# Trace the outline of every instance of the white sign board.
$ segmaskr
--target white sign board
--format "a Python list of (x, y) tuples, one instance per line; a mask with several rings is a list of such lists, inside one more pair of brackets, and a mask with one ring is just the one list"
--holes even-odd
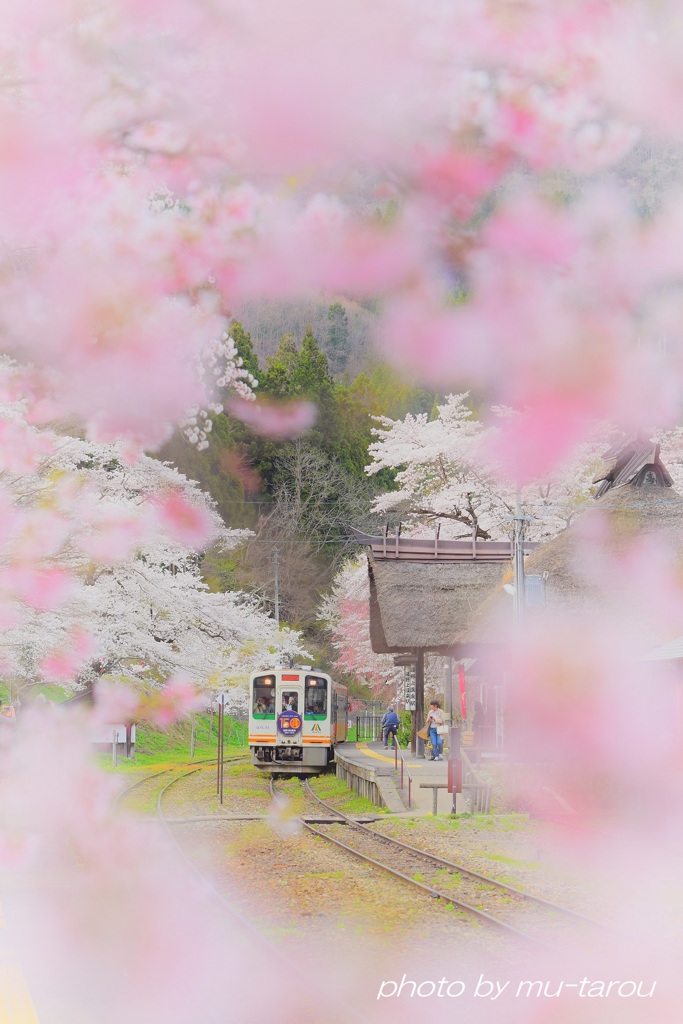
[[(89, 742), (94, 743), (103, 744), (107, 743), (112, 744), (115, 732), (117, 745), (126, 743), (126, 728), (125, 724), (107, 724), (91, 730), (89, 736)], [(134, 744), (136, 736), (136, 726), (133, 724), (131, 732), (131, 740)]]

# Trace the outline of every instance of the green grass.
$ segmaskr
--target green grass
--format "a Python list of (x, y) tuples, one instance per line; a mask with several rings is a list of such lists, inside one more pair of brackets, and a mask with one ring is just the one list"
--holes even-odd
[(478, 831), (484, 830), (489, 831), (514, 831), (524, 829), (528, 824), (530, 815), (522, 813), (490, 814), (486, 815), (477, 813), (473, 814), (466, 812), (457, 814), (457, 816), (443, 816), (434, 824), (443, 831), (449, 831), (453, 829), (470, 829)]
[[(225, 777), (237, 778), (243, 776), (253, 779), (255, 770), (251, 763), (239, 763), (228, 766), (226, 757)], [(235, 756), (232, 752), (230, 756)]]
[(3, 703), (16, 700), (26, 704), (40, 694), (44, 695), (47, 699), (54, 703), (61, 703), (73, 696), (72, 692), (57, 685), (48, 684), (34, 685), (29, 687), (23, 686), (18, 692), (16, 686), (11, 687), (8, 683), (0, 682), (0, 699)]
[[(109, 752), (95, 755), (97, 763), (104, 769), (125, 773), (135, 772), (141, 768), (155, 766), (185, 765), (191, 762), (217, 758), (217, 740), (215, 716), (197, 715), (195, 721), (195, 746), (194, 755), (190, 756), (191, 736), (191, 721), (187, 719), (165, 730), (158, 729), (148, 723), (142, 723), (137, 726), (134, 758), (130, 760), (119, 756), (118, 767), (114, 769)], [(224, 748), (226, 760), (231, 757), (248, 753), (246, 723), (234, 722), (226, 717), (225, 728), (225, 744)], [(226, 771), (234, 771), (226, 763)]]
[(380, 812), (380, 808), (376, 807), (372, 802), (350, 790), (345, 783), (332, 774), (320, 774), (310, 780), (311, 787), (317, 796), (326, 801), (333, 802), (335, 807), (345, 813), (354, 814), (375, 814)]
[(497, 854), (478, 850), (474, 854), (490, 860), (508, 865), (512, 867), (538, 869), (540, 866), (538, 862), (521, 860), (505, 856), (501, 854)]
[(454, 882), (456, 883), (461, 881), (461, 873), (456, 871), (452, 871), (448, 869), (444, 868), (436, 872), (434, 876), (435, 880), (438, 880), (442, 882)]

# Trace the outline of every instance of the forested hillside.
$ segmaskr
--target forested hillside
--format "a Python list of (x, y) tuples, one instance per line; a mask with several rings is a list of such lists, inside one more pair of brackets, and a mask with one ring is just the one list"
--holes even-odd
[(322, 299), (293, 302), (246, 302), (239, 310), (239, 321), (252, 337), (254, 350), (262, 364), (274, 355), (284, 334), (290, 331), (296, 338), (302, 338), (309, 325), (320, 348), (326, 356), (332, 376), (337, 377), (346, 372), (353, 376), (357, 375), (364, 366), (370, 346), (369, 338), (374, 316), (371, 308), (341, 297), (330, 305)]
[[(374, 415), (400, 417), (409, 412), (430, 412), (436, 395), (403, 383), (386, 365), (366, 363), (353, 380), (349, 374), (335, 374), (309, 323), (300, 336), (291, 331), (281, 338), (274, 354), (260, 363), (250, 333), (237, 321), (230, 330), (245, 367), (258, 380), (257, 395), (280, 399), (310, 399), (319, 410), (315, 426), (294, 441), (278, 442), (255, 434), (250, 428), (224, 413), (214, 416), (210, 446), (200, 452), (178, 433), (159, 453), (211, 494), (226, 525), (251, 528), (255, 536), (228, 557), (211, 551), (204, 560), (204, 575), (214, 589), (248, 588), (259, 593), (273, 606), (276, 548), (278, 564), (281, 620), (314, 629), (314, 608), (321, 589), (328, 585), (347, 547), (345, 528), (349, 523), (369, 527), (380, 522), (370, 511), (375, 495), (393, 486), (393, 471), (381, 472), (371, 479), (366, 474)], [(346, 316), (344, 308), (336, 302), (328, 307), (328, 346), (346, 352)]]

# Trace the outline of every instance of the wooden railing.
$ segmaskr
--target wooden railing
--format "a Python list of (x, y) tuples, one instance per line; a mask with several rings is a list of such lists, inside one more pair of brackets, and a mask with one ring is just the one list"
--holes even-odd
[[(474, 533), (471, 539), (463, 541), (441, 539), (437, 534), (432, 538), (408, 538), (401, 536), (398, 530), (395, 535), (371, 536), (353, 528), (349, 528), (355, 540), (370, 547), (375, 558), (380, 560), (433, 561), (460, 562), (464, 561), (501, 562), (509, 561), (513, 554), (512, 541), (492, 541), (478, 539)], [(525, 542), (524, 548), (526, 554), (538, 546), (537, 542)]]
[(464, 749), (461, 748), (461, 756), (463, 768), (463, 792), (469, 800), (471, 813), (490, 813), (492, 788), (491, 784), (484, 782), (472, 764)]

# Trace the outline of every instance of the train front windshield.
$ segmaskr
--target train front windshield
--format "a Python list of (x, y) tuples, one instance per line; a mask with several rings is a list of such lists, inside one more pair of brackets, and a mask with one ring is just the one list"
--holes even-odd
[(299, 708), (298, 703), (299, 699), (299, 695), (297, 691), (283, 691), (281, 699), (282, 711), (291, 711), (298, 712)]
[(253, 686), (252, 711), (254, 718), (266, 719), (275, 717), (275, 678), (272, 676), (263, 676), (255, 678)]
[(327, 715), (327, 680), (321, 677), (313, 676), (308, 675), (305, 680), (305, 717), (308, 719), (324, 719)]

